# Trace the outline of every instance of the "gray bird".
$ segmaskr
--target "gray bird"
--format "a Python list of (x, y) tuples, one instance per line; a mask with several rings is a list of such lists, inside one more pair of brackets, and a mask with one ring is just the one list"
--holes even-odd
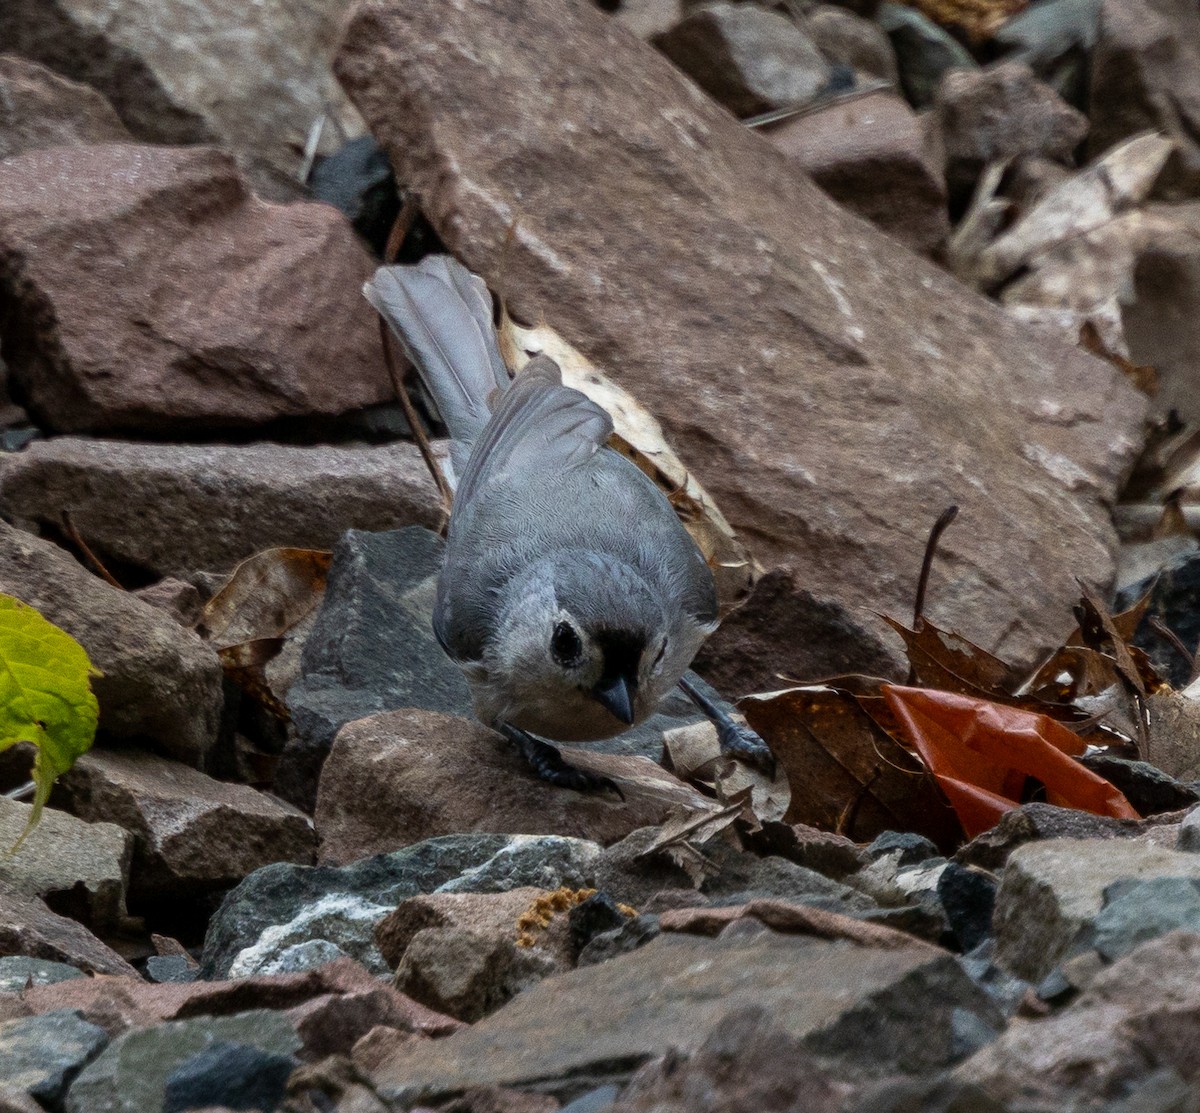
[[(648, 718), (682, 678), (699, 647), (718, 622), (715, 586), (705, 559), (659, 488), (628, 459), (606, 446), (614, 427), (609, 414), (579, 391), (563, 385), (557, 364), (539, 355), (511, 380), (498, 348), (489, 293), (484, 283), (450, 256), (430, 256), (415, 266), (382, 266), (364, 292), (396, 334), (451, 435), (451, 461), (457, 480), (433, 620), (436, 637), (470, 682), (477, 717), (518, 743), (536, 773), (551, 782), (585, 790), (615, 785), (569, 766), (545, 739), (574, 742), (609, 738)], [(770, 760), (762, 742), (683, 681), (684, 689), (717, 724), (723, 746), (759, 761)]]

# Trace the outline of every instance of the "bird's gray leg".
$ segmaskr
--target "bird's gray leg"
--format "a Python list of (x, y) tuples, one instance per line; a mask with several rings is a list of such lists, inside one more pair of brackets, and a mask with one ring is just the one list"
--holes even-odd
[(711, 700), (685, 676), (679, 680), (679, 687), (716, 727), (721, 750), (724, 754), (739, 759), (773, 777), (775, 772), (776, 760), (763, 739), (746, 725), (738, 722)]
[(610, 778), (587, 772), (569, 765), (556, 747), (510, 724), (501, 722), (495, 728), (505, 737), (516, 745), (533, 772), (538, 778), (554, 785), (588, 793), (611, 791), (623, 800), (624, 795), (619, 786)]

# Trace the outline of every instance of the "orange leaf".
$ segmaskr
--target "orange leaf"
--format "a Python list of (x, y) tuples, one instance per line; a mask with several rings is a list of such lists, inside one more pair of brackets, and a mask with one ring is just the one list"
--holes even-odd
[(1048, 716), (960, 694), (885, 684), (883, 694), (904, 735), (930, 769), (953, 806), (969, 838), (993, 826), (1005, 812), (1018, 805), (1026, 776), (1035, 778), (1045, 786), (1049, 802), (1116, 818), (1140, 818), (1116, 787), (1072, 759), (1087, 747), (1076, 735)]

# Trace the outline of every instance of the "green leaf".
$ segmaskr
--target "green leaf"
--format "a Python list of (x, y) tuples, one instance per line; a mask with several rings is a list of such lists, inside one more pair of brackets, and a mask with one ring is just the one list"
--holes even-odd
[(98, 704), (90, 685), (90, 676), (97, 673), (80, 643), (43, 617), (38, 611), (9, 595), (0, 593), (0, 751), (24, 740), (38, 748), (32, 772), (36, 788), (30, 820), (13, 850), (17, 849), (39, 819), (54, 782), (92, 745), (98, 720)]

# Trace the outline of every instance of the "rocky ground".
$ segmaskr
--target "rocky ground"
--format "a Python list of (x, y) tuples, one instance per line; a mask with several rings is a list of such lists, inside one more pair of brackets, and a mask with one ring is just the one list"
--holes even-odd
[[(783, 1113), (1200, 1112), (1200, 686), (1195, 684), (1200, 585), (1200, 12), (1190, 0), (946, 0), (744, 3), (685, 0), (277, 0), (3, 0), (0, 20), (0, 586), (76, 637), (99, 670), (97, 744), (58, 783), (39, 827), (0, 863), (0, 1113), (225, 1110), (301, 1113)], [(682, 696), (637, 731), (574, 755), (626, 793), (588, 797), (535, 782), (502, 740), (471, 721), (467, 688), (428, 627), (445, 511), (399, 403), (362, 285), (385, 253), (408, 262), (440, 249), (462, 258), (542, 344), (565, 342), (649, 412), (723, 515), (704, 518), (745, 559), (726, 571), (730, 612), (695, 666), (774, 746), (781, 767), (774, 779), (717, 760), (711, 731)], [(0, 753), (0, 846), (11, 846), (27, 823), (30, 746)], [(966, 757), (942, 724), (969, 705), (1008, 723)], [(909, 622), (931, 526), (950, 504), (959, 516), (939, 541), (922, 610)]]

